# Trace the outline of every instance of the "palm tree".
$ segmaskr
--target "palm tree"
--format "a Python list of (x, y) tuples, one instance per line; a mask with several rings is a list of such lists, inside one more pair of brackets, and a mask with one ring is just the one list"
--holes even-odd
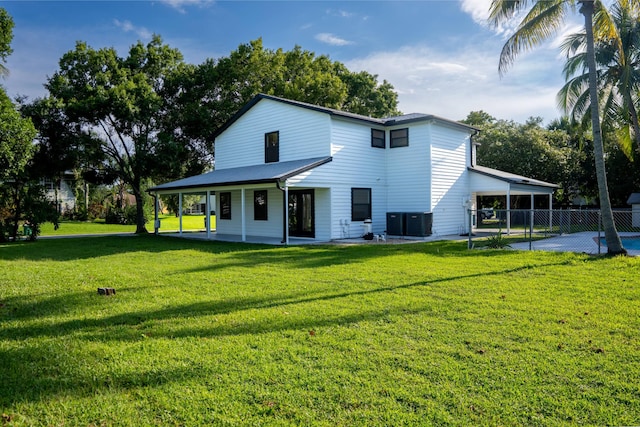
[[(499, 71), (501, 76), (513, 62), (519, 53), (540, 44), (555, 34), (560, 28), (567, 13), (574, 11), (577, 3), (580, 7), (579, 12), (584, 16), (586, 35), (586, 60), (589, 72), (589, 88), (590, 96), (596, 106), (598, 98), (593, 26), (594, 4), (597, 0), (492, 0), (489, 19), (492, 24), (497, 26), (513, 18), (516, 13), (528, 10), (515, 32), (504, 45), (500, 56)], [(595, 164), (602, 218), (608, 252), (612, 255), (626, 253), (616, 228), (610, 201), (606, 173), (602, 135), (598, 108), (591, 108), (591, 115), (594, 149)], [(599, 35), (608, 28), (602, 25), (599, 29)]]
[[(637, 95), (640, 90), (640, 10), (634, 7), (630, 0), (620, 0), (611, 7), (610, 15), (604, 8), (597, 9), (595, 15), (596, 29), (599, 21), (606, 21), (613, 24), (613, 29), (599, 39), (596, 35), (595, 54), (599, 91), (600, 109), (603, 115), (603, 126), (618, 130), (620, 146), (630, 160), (633, 156), (633, 134), (640, 150), (640, 126), (636, 107)], [(580, 32), (567, 37), (561, 47), (568, 57), (564, 69), (566, 83), (558, 94), (558, 105), (575, 120), (586, 124), (591, 106), (589, 91), (585, 48), (586, 44), (586, 32)], [(581, 70), (582, 74), (574, 75)]]

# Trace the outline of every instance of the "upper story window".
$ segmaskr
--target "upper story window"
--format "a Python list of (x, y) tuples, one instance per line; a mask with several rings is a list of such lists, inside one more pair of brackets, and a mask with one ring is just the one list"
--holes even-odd
[(265, 133), (265, 163), (278, 162), (279, 160), (279, 133), (277, 130), (276, 132)]
[(390, 148), (401, 147), (409, 146), (408, 128), (404, 128), (402, 129), (390, 130)]
[(385, 131), (381, 130), (373, 129), (371, 129), (371, 145), (372, 147), (381, 148), (385, 148), (386, 146), (385, 135)]

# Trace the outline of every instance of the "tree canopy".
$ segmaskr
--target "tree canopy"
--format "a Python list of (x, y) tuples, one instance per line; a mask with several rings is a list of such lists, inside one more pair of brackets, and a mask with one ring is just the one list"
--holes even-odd
[(13, 51), (11, 47), (11, 43), (13, 39), (13, 34), (14, 22), (12, 18), (4, 8), (0, 8), (0, 75), (9, 73), (4, 64), (8, 57)]
[[(610, 21), (606, 19), (597, 20), (597, 28), (594, 32), (594, 11), (596, 6), (604, 7), (599, 1), (593, 0), (493, 0), (490, 7), (489, 22), (495, 26), (499, 26), (512, 19), (520, 12), (526, 12), (515, 31), (507, 40), (503, 47), (499, 60), (498, 71), (502, 74), (520, 53), (539, 45), (557, 33), (562, 26), (567, 14), (575, 10), (575, 5), (580, 4), (579, 12), (584, 16), (586, 63), (588, 71), (588, 80), (589, 98), (594, 105), (599, 105), (598, 96), (597, 68), (595, 59), (594, 34), (597, 30), (599, 38), (611, 28)], [(591, 128), (593, 136), (594, 164), (598, 183), (599, 199), (608, 253), (613, 255), (626, 253), (615, 225), (608, 188), (600, 115), (598, 108), (590, 108)]]
[(200, 173), (214, 163), (213, 133), (259, 92), (362, 114), (380, 116), (397, 114), (397, 96), (389, 82), (378, 83), (377, 76), (364, 72), (351, 72), (342, 64), (322, 55), (318, 56), (297, 46), (290, 51), (264, 49), (260, 39), (241, 45), (227, 57), (209, 59), (198, 65), (184, 63), (181, 52), (163, 43), (158, 35), (147, 44), (137, 43), (130, 48), (127, 56), (122, 57), (112, 48), (95, 49), (81, 41), (61, 58), (58, 71), (45, 83), (51, 98), (35, 101), (23, 109), (36, 121), (40, 134), (41, 155), (58, 155), (57, 169), (68, 168), (69, 161), (97, 175), (114, 176), (128, 185), (135, 196), (138, 210), (137, 232), (145, 232), (143, 185), (149, 179), (159, 181)]
[(291, 51), (265, 49), (261, 38), (241, 45), (227, 56), (217, 59), (209, 59), (199, 65), (185, 67), (170, 84), (173, 88), (172, 92), (178, 94), (175, 120), (184, 134), (213, 150), (211, 145), (214, 132), (229, 119), (252, 98), (259, 93), (263, 93), (354, 113), (379, 117), (397, 115), (397, 95), (390, 83), (386, 81), (379, 83), (376, 76), (364, 71), (354, 72), (349, 70), (341, 62), (332, 62), (328, 56), (315, 54), (296, 45)]
[[(46, 86), (54, 101), (49, 102), (51, 112), (57, 112), (56, 105), (61, 107), (67, 129), (73, 129), (77, 134), (66, 142), (84, 141), (84, 148), (90, 152), (94, 149), (93, 163), (99, 162), (100, 168), (109, 170), (129, 186), (135, 196), (138, 210), (137, 232), (145, 232), (143, 184), (147, 178), (166, 174), (166, 169), (182, 162), (189, 147), (180, 144), (172, 137), (173, 131), (167, 119), (172, 109), (171, 100), (165, 93), (165, 80), (180, 69), (183, 57), (179, 51), (163, 44), (160, 37), (156, 36), (146, 45), (139, 42), (131, 47), (126, 57), (119, 57), (114, 48), (93, 49), (83, 42), (78, 42), (74, 50), (67, 53), (60, 59), (60, 69), (49, 80)], [(55, 124), (54, 120), (42, 120), (43, 124)]]
[(592, 189), (588, 184), (594, 184), (588, 177), (593, 175), (593, 168), (587, 160), (592, 160), (581, 147), (581, 142), (565, 128), (558, 125), (551, 129), (543, 127), (541, 118), (531, 118), (523, 125), (510, 120), (497, 120), (481, 110), (470, 113), (463, 122), (477, 127), (482, 131), (473, 139), (480, 144), (477, 151), (477, 162), (481, 165), (561, 185), (561, 190), (555, 194), (556, 202), (563, 204), (569, 204), (573, 198), (584, 194)]

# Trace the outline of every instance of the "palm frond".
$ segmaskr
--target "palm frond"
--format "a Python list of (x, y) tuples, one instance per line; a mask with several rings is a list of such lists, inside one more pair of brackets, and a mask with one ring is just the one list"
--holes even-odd
[(498, 70), (500, 75), (504, 75), (508, 67), (512, 65), (515, 59), (521, 52), (532, 48), (542, 43), (556, 33), (560, 29), (565, 17), (568, 3), (564, 0), (537, 1), (520, 24), (513, 35), (508, 39), (501, 51)]

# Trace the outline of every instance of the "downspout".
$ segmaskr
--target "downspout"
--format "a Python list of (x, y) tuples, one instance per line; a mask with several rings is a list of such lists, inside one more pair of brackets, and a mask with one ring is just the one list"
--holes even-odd
[(283, 212), (282, 216), (283, 218), (283, 237), (281, 243), (287, 245), (289, 244), (288, 225), (288, 188), (284, 180), (284, 187), (281, 187), (280, 181), (276, 179), (276, 185), (279, 190), (283, 192)]

